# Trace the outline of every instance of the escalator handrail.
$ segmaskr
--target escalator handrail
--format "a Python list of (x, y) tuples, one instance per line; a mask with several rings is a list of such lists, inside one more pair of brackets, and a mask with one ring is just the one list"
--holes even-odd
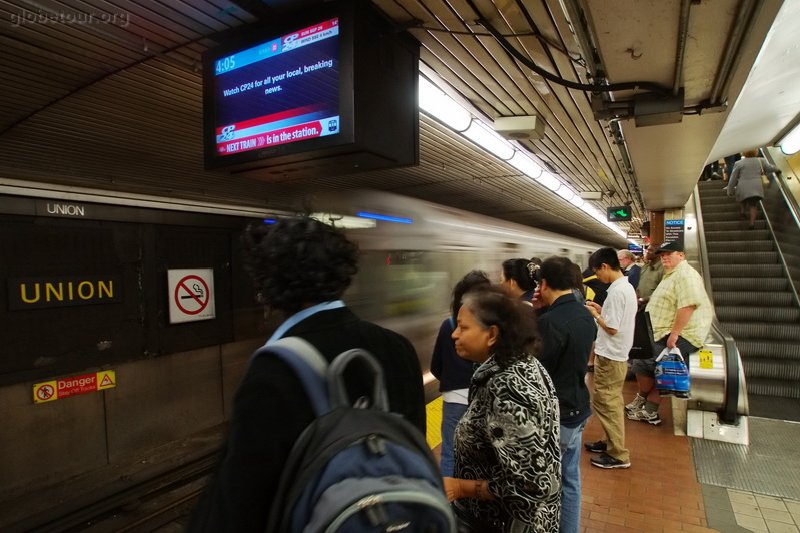
[[(732, 336), (722, 327), (717, 318), (712, 297), (710, 298), (712, 310), (712, 330), (721, 338), (725, 352), (726, 369), (724, 398), (722, 407), (719, 414), (722, 421), (728, 424), (735, 424), (738, 418), (738, 411), (740, 384), (739, 378), (740, 374), (738, 349)], [(713, 295), (710, 272), (710, 267), (704, 230), (704, 225), (699, 196), (699, 187), (695, 186), (693, 197), (698, 235), (698, 252), (706, 291), (709, 296)]]
[[(796, 305), (800, 306), (800, 295), (791, 273), (788, 268), (788, 263), (781, 247), (780, 242), (775, 233), (775, 229), (770, 218), (768, 211), (765, 207), (763, 198), (759, 201), (761, 210), (763, 212), (767, 225), (776, 247), (780, 263), (783, 267), (783, 269)], [(788, 187), (782, 174), (777, 174), (770, 180), (770, 184), (776, 184), (779, 192), (787, 209), (791, 215), (796, 225), (800, 230), (800, 208), (797, 204), (795, 199), (788, 191)], [(774, 161), (770, 158), (766, 159), (774, 166)], [(762, 151), (762, 153), (765, 157), (768, 155)]]
[(789, 288), (793, 296), (795, 304), (800, 305), (800, 297), (795, 286), (794, 281), (788, 269), (787, 262), (778, 240), (775, 235), (774, 228), (768, 213), (763, 204), (763, 198), (759, 202), (761, 211), (764, 213), (764, 217), (769, 231), (772, 236), (779, 259), (779, 263), (782, 265), (785, 276), (788, 282)]
[[(788, 192), (788, 187), (785, 182), (785, 178), (782, 173), (780, 174), (776, 174), (769, 182), (777, 184), (780, 193), (796, 225), (800, 228), (800, 207), (793, 195)], [(775, 162), (769, 153), (762, 151), (762, 156), (774, 166)]]

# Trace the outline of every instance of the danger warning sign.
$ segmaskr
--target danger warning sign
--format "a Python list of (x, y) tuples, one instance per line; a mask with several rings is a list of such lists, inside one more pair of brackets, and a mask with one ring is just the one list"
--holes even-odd
[(111, 388), (116, 387), (116, 379), (114, 371), (108, 370), (100, 372), (75, 376), (39, 383), (33, 385), (33, 399), (34, 403), (42, 403)]
[(190, 322), (215, 318), (213, 269), (190, 269), (168, 270), (169, 315), (170, 324)]

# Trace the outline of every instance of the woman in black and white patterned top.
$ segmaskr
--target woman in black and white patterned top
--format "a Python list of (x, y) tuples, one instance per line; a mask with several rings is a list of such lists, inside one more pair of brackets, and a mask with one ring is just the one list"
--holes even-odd
[(531, 314), (520, 301), (509, 297), (497, 289), (469, 293), (464, 299), (453, 335), (458, 356), (481, 364), (471, 380), (469, 408), (455, 431), (455, 478), (445, 478), (445, 490), (461, 521), (471, 526), (472, 531), (516, 533), (557, 532), (559, 527), (560, 489), (559, 409), (554, 387), (544, 368), (526, 349), (536, 338)]

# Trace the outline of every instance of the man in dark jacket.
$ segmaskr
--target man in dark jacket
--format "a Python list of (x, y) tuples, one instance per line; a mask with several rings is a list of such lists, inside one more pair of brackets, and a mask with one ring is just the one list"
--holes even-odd
[[(636, 263), (634, 254), (629, 250), (623, 250), (617, 250), (617, 255), (624, 275), (635, 289), (637, 290), (640, 280), (641, 267)], [(598, 305), (604, 305), (599, 303), (598, 303)]]
[(534, 306), (543, 309), (539, 321), (539, 331), (542, 338), (540, 361), (549, 373), (556, 389), (560, 410), (560, 443), (562, 455), (562, 507), (560, 529), (561, 533), (579, 532), (581, 490), (580, 473), (580, 454), (583, 430), (590, 415), (590, 395), (585, 383), (587, 363), (597, 331), (597, 327), (591, 315), (573, 293), (575, 267), (569, 259), (555, 256), (547, 259), (540, 265), (541, 281), (534, 298)]
[[(357, 248), (338, 230), (310, 218), (283, 219), (271, 226), (257, 225), (248, 229), (244, 238), (249, 270), (256, 284), (260, 301), (286, 317), (266, 344), (284, 337), (297, 336), (311, 343), (330, 361), (342, 352), (354, 348), (362, 348), (372, 353), (383, 367), (391, 410), (401, 415), (425, 433), (425, 409), (421, 370), (415, 350), (408, 340), (398, 334), (358, 318), (340, 299), (357, 270)], [(227, 441), (222, 451), (217, 471), (194, 515), (188, 531), (264, 531), (286, 459), (296, 439), (314, 417), (311, 405), (298, 378), (287, 364), (277, 358), (267, 356), (252, 359), (235, 396)], [(345, 375), (346, 385), (356, 398), (366, 380), (356, 375)]]

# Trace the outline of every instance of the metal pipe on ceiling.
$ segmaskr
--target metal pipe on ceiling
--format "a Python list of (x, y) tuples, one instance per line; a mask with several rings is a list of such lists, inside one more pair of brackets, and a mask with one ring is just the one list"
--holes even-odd
[[(572, 28), (578, 42), (578, 45), (591, 73), (596, 77), (599, 72), (605, 77), (605, 69), (596, 42), (591, 23), (587, 18), (588, 9), (583, 0), (561, 0), (562, 10)], [(617, 119), (610, 119), (608, 123), (609, 129), (614, 139), (614, 143), (622, 161), (621, 170), (622, 185), (627, 189), (627, 196), (634, 200), (642, 217), (646, 215), (646, 208), (637, 184), (628, 146)], [(692, 0), (682, 0), (687, 3)], [(608, 96), (613, 99), (613, 93)]]
[(740, 49), (746, 33), (752, 23), (755, 8), (757, 4), (755, 0), (743, 0), (741, 3), (723, 54), (723, 58), (718, 69), (710, 95), (709, 102), (712, 106), (722, 104), (721, 98), (723, 94), (727, 89), (734, 66), (740, 55)]
[(685, 52), (688, 33), (689, 19), (689, 13), (692, 0), (682, 0), (681, 5), (678, 36), (673, 90), (672, 91), (673, 96), (677, 96), (679, 92), (682, 81), (682, 69), (684, 61)]

